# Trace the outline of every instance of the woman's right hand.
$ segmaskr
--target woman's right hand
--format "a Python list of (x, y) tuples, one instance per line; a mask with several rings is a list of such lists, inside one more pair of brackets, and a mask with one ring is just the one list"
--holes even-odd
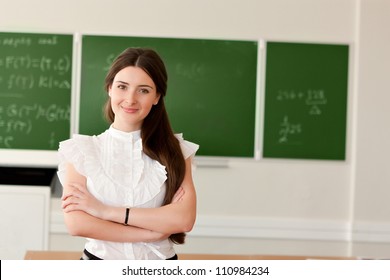
[(62, 199), (62, 207), (64, 212), (67, 213), (73, 211), (83, 211), (91, 215), (104, 220), (104, 215), (107, 211), (107, 206), (95, 198), (87, 189), (86, 185), (74, 183), (68, 183), (68, 190), (67, 194), (63, 194)]

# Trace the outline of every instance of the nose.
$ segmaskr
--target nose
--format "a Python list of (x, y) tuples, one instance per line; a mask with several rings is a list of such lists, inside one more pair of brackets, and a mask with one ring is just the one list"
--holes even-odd
[(125, 97), (125, 101), (129, 103), (130, 104), (135, 104), (137, 101), (136, 90), (131, 88), (129, 88), (126, 92)]

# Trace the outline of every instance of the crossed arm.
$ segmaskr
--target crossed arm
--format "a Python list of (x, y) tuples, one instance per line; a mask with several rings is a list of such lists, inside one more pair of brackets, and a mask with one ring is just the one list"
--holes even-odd
[(181, 232), (187, 232), (191, 230), (194, 224), (196, 216), (196, 195), (191, 172), (191, 158), (186, 159), (186, 170), (184, 179), (182, 185), (176, 193), (170, 204), (157, 208), (131, 208), (128, 221), (128, 226), (123, 225), (126, 209), (126, 207), (115, 207), (106, 205), (102, 203), (89, 193), (86, 186), (86, 178), (77, 172), (72, 164), (67, 164), (67, 175), (62, 198), (62, 206), (64, 213), (66, 226), (71, 235), (80, 236), (109, 241), (120, 242), (151, 242), (168, 238), (170, 234)]

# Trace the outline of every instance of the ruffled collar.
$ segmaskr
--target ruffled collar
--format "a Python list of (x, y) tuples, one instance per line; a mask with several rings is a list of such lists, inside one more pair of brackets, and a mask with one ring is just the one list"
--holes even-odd
[(111, 125), (108, 130), (110, 135), (117, 139), (125, 141), (129, 141), (129, 140), (133, 142), (138, 141), (141, 137), (141, 130), (134, 131), (130, 132), (125, 132), (117, 129), (112, 126), (114, 125)]

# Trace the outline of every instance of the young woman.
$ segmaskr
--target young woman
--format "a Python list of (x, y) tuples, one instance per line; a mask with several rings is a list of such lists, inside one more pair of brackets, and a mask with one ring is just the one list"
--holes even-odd
[(105, 79), (105, 88), (108, 94), (108, 98), (105, 108), (105, 114), (111, 125), (106, 131), (97, 136), (74, 135), (72, 139), (61, 142), (59, 150), (60, 160), (58, 175), (63, 186), (62, 206), (68, 231), (71, 235), (86, 237), (87, 241), (82, 259), (178, 259), (172, 245), (184, 243), (185, 233), (192, 229), (196, 216), (196, 194), (192, 177), (192, 160), (198, 148), (196, 144), (186, 141), (179, 135), (174, 135), (171, 128), (164, 103), (167, 87), (167, 73), (163, 62), (157, 53), (151, 49), (129, 48), (119, 55), (113, 63)]

